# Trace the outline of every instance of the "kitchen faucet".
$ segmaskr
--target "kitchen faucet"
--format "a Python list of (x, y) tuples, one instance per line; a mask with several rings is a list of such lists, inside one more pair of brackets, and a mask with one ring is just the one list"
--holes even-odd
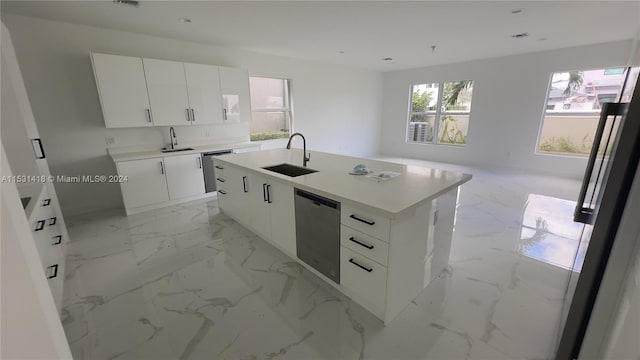
[(295, 133), (290, 136), (288, 143), (286, 147), (287, 149), (291, 149), (291, 143), (293, 138), (297, 135), (301, 137), (303, 141), (303, 166), (306, 167), (308, 162), (310, 161), (310, 154), (307, 154), (306, 149), (306, 140), (304, 136), (300, 133)]
[(170, 135), (170, 140), (171, 146), (170, 146), (173, 151), (178, 144), (177, 137), (175, 131), (173, 127), (170, 127), (169, 131)]

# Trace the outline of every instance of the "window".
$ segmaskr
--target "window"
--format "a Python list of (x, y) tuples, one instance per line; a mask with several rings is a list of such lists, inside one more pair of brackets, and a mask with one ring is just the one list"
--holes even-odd
[(259, 77), (249, 77), (252, 114), (252, 119), (250, 129), (250, 135), (251, 141), (256, 141), (283, 138), (288, 138), (290, 133), (292, 122), (291, 100), (290, 93), (290, 81), (286, 79), (267, 78)]
[[(602, 69), (553, 73), (548, 90), (548, 96), (538, 141), (537, 149), (539, 153), (545, 153), (567, 155), (588, 156), (592, 147), (600, 115), (600, 111), (603, 103), (619, 101), (622, 87), (626, 77), (626, 69), (616, 68), (614, 69)], [(639, 68), (632, 68), (622, 101), (630, 101), (630, 95), (626, 95), (629, 89), (633, 89)]]
[(466, 144), (473, 87), (473, 81), (469, 80), (439, 83), (419, 84), (412, 86), (407, 135), (407, 142), (458, 145)]

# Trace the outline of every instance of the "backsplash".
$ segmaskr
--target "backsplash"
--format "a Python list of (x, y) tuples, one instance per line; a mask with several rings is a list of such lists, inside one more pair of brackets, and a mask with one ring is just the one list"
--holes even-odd
[[(179, 146), (184, 145), (196, 145), (230, 143), (237, 143), (249, 141), (249, 124), (243, 123), (238, 124), (198, 125), (173, 126), (175, 131)], [(117, 150), (121, 148), (160, 148), (170, 144), (169, 133), (170, 127), (129, 128), (115, 128), (105, 129), (105, 142), (106, 146), (110, 151)]]

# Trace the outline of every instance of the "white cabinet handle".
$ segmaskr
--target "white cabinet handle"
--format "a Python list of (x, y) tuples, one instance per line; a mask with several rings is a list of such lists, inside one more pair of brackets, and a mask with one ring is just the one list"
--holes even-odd
[(165, 171), (163, 161), (160, 161), (160, 166), (161, 174), (165, 174)]
[(190, 109), (191, 113), (191, 121), (194, 122), (195, 122), (195, 113), (193, 108)]
[(151, 123), (152, 121), (152, 117), (151, 110), (149, 109), (145, 109), (146, 111), (147, 122)]
[(202, 160), (200, 156), (197, 158), (198, 162), (198, 168), (202, 169)]
[(185, 109), (186, 113), (186, 116), (187, 122), (191, 122), (190, 109), (188, 108)]

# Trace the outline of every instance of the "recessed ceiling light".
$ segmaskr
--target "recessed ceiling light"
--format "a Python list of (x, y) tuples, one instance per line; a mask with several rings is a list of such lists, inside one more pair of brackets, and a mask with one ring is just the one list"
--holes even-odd
[(523, 9), (521, 8), (517, 9), (515, 9), (511, 10), (511, 13), (514, 14), (518, 14), (523, 12)]
[(549, 40), (545, 37), (541, 37), (541, 38), (536, 39), (539, 41), (544, 41)]
[(184, 23), (188, 23), (192, 22), (192, 20), (188, 18), (182, 17), (177, 19), (179, 20), (179, 21)]
[(514, 38), (524, 38), (528, 36), (529, 34), (527, 32), (523, 32), (523, 33), (512, 34), (511, 37)]
[(339, 51), (339, 54), (343, 54), (346, 52), (344, 51)]
[(393, 61), (393, 58), (389, 57), (386, 57), (381, 60), (385, 61)]

